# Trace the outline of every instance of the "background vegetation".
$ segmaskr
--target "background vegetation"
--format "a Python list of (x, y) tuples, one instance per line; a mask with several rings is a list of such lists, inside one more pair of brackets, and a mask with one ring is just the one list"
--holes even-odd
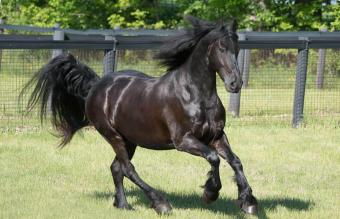
[(7, 23), (14, 24), (21, 24), (52, 27), (58, 22), (65, 28), (85, 29), (90, 28), (150, 28), (154, 29), (171, 28), (182, 26), (182, 18), (183, 14), (191, 14), (211, 20), (226, 19), (233, 17), (237, 18), (240, 22), (240, 28), (250, 27), (256, 30), (284, 31), (289, 30), (318, 30), (322, 27), (327, 27), (330, 31), (340, 29), (340, 7), (339, 0), (113, 0), (98, 0), (94, 1), (82, 0), (2, 0), (0, 4), (0, 17), (7, 17)]

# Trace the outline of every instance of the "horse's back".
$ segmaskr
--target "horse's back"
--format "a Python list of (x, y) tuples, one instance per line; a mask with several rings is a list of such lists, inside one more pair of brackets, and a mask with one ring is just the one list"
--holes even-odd
[(107, 97), (107, 95), (110, 95), (110, 100), (114, 100), (118, 98), (126, 88), (128, 86), (132, 84), (135, 80), (142, 81), (134, 85), (134, 87), (139, 87), (144, 85), (144, 81), (148, 81), (154, 78), (147, 75), (142, 72), (134, 70), (121, 70), (104, 75), (92, 88), (88, 95), (87, 102), (94, 102), (92, 101), (98, 102), (98, 99), (102, 99), (99, 97)]
[[(87, 105), (94, 105), (86, 108), (93, 107), (95, 108), (100, 106), (104, 103), (108, 103), (108, 97), (110, 102), (118, 100), (120, 96), (124, 93), (133, 82), (134, 91), (135, 90), (142, 86), (143, 88), (144, 81), (147, 81), (153, 78), (147, 75), (142, 72), (134, 70), (122, 70), (120, 71), (114, 72), (104, 75), (91, 89), (87, 98)], [(134, 83), (136, 81), (141, 81), (138, 83)]]
[(113, 72), (109, 74), (110, 76), (115, 77), (119, 77), (123, 76), (132, 77), (148, 79), (150, 79), (154, 78), (142, 72), (135, 70), (121, 70), (119, 71)]

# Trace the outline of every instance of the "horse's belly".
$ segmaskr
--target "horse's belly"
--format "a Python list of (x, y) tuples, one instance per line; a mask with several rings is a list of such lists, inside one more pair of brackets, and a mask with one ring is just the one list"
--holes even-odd
[(130, 95), (122, 99), (117, 108), (113, 118), (115, 129), (117, 129), (124, 137), (130, 141), (145, 147), (147, 148), (158, 149), (159, 146), (161, 149), (171, 147), (167, 145), (169, 145), (172, 143), (169, 132), (167, 127), (162, 119), (162, 114), (161, 107), (159, 107), (155, 99), (149, 100), (135, 93)]
[[(137, 144), (143, 147), (151, 149), (173, 149), (172, 141), (171, 141), (169, 133), (162, 127), (158, 124), (152, 123), (147, 123), (143, 121), (130, 120), (125, 117), (120, 118), (122, 119), (118, 119), (119, 122), (117, 123), (115, 128), (129, 141)], [(126, 118), (125, 122), (124, 118)]]

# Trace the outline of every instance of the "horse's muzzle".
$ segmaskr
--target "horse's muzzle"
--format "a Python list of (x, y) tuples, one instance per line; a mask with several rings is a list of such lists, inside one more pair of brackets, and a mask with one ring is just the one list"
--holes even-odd
[(237, 93), (241, 90), (243, 83), (243, 81), (242, 80), (238, 82), (236, 79), (234, 82), (229, 83), (225, 83), (225, 87), (228, 92), (233, 93)]

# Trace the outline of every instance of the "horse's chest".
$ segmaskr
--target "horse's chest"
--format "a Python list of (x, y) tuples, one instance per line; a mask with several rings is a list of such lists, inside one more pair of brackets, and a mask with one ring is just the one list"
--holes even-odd
[(209, 141), (211, 140), (220, 134), (223, 130), (225, 121), (224, 116), (223, 109), (220, 110), (219, 108), (207, 109), (203, 108), (196, 116), (193, 120), (192, 132), (198, 139), (202, 139), (204, 141)]

